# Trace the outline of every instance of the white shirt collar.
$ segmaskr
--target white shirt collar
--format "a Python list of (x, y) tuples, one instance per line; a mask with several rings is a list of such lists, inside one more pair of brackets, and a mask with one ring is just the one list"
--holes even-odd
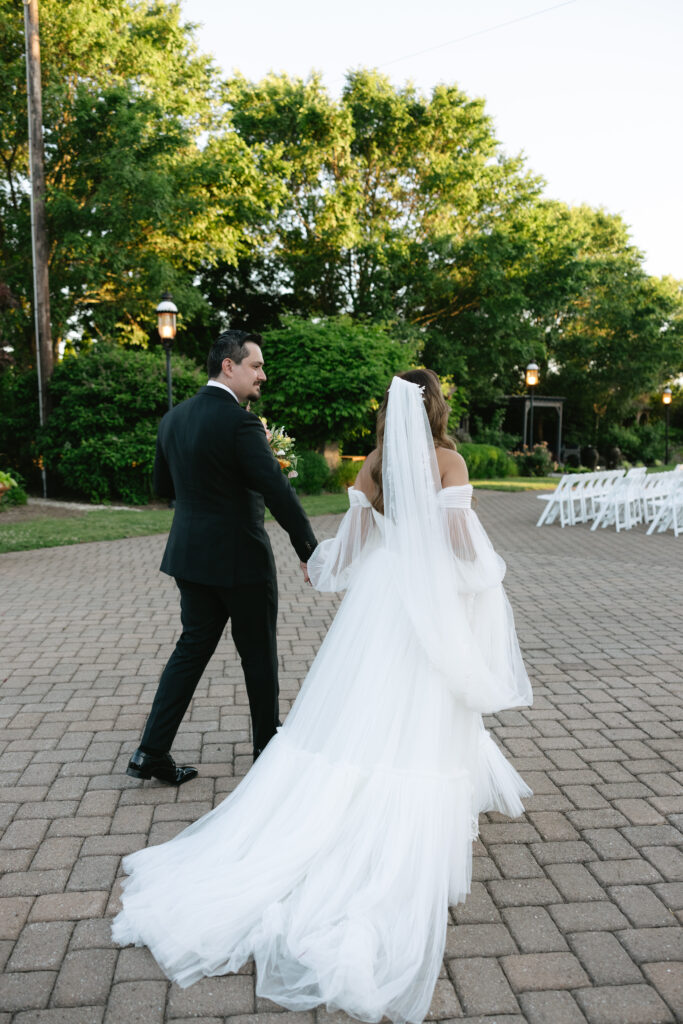
[(209, 379), (206, 386), (212, 386), (224, 389), (240, 404), (239, 400), (233, 391), (226, 385), (218, 381), (213, 379)]

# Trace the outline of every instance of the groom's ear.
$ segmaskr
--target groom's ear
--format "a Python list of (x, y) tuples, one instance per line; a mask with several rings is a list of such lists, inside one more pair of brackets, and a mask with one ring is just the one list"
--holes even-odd
[(233, 365), (233, 361), (227, 356), (222, 362), (221, 367), (222, 371), (226, 376), (230, 376)]

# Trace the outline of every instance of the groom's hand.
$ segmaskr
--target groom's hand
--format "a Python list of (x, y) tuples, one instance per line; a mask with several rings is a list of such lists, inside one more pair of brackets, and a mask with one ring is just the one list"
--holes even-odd
[(307, 568), (307, 563), (300, 561), (300, 566), (303, 573), (304, 581), (310, 584), (310, 579)]

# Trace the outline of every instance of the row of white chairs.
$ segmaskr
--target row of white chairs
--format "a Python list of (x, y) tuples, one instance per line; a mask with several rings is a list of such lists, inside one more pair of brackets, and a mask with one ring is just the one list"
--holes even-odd
[(546, 504), (536, 525), (549, 525), (559, 518), (561, 526), (591, 522), (591, 530), (614, 525), (616, 530), (629, 529), (640, 523), (648, 524), (648, 534), (673, 529), (676, 536), (683, 531), (683, 463), (673, 471), (648, 474), (645, 467), (634, 467), (627, 472), (623, 469), (599, 471), (581, 474), (567, 474), (561, 477), (557, 487), (551, 494), (537, 495)]

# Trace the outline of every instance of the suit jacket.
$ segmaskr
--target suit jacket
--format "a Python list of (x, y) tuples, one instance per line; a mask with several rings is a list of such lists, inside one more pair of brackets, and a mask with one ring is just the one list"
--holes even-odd
[(235, 399), (222, 388), (203, 386), (195, 396), (179, 404), (164, 416), (159, 426), (154, 473), (155, 493), (176, 501), (175, 514), (160, 570), (178, 578), (211, 585), (230, 586), (260, 582), (275, 577), (275, 565), (270, 542), (264, 526), (265, 504), (288, 534), (300, 560), (307, 562), (317, 542), (298, 499), (271, 451), (258, 416), (241, 408)]

